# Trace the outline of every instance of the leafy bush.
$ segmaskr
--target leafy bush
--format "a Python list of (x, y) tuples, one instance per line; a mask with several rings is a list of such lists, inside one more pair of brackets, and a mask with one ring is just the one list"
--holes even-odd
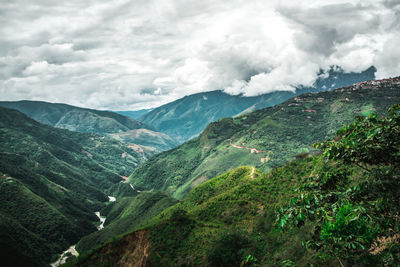
[[(207, 258), (209, 262), (212, 266), (241, 266), (241, 263), (246, 261), (245, 254), (245, 249), (249, 246), (249, 242), (245, 234), (237, 230), (233, 230), (223, 234), (216, 240), (212, 244), (210, 248), (207, 253)], [(247, 262), (252, 262), (255, 258), (252, 256), (247, 258)]]
[[(380, 253), (371, 253), (373, 246), (378, 243), (378, 238), (395, 236), (400, 230), (397, 216), (400, 211), (398, 201), (400, 194), (398, 189), (400, 173), (400, 105), (396, 104), (389, 108), (388, 117), (381, 117), (371, 113), (368, 117), (357, 117), (353, 123), (345, 126), (339, 130), (336, 139), (326, 141), (314, 146), (324, 149), (323, 158), (323, 165), (315, 171), (316, 175), (310, 177), (305, 185), (298, 189), (300, 195), (291, 199), (289, 205), (280, 208), (277, 218), (277, 222), (282, 228), (289, 224), (300, 226), (307, 220), (317, 221), (314, 238), (308, 242), (308, 246), (314, 250), (334, 256), (343, 264), (341, 260), (350, 264), (360, 264), (378, 261), (383, 265), (388, 257), (396, 261), (400, 255), (385, 249)], [(336, 161), (344, 166), (337, 169), (328, 166), (338, 166), (331, 162)], [(350, 179), (350, 170), (354, 170), (358, 174)]]

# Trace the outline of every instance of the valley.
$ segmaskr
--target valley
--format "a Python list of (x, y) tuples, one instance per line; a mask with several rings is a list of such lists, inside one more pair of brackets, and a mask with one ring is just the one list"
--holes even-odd
[(0, 11), (0, 267), (354, 267), (400, 267), (400, 0), (204, 1), (189, 0), (47, 1), (14, 0), (1, 2)]
[[(366, 117), (359, 116), (354, 121), (340, 129), (336, 137), (317, 144), (315, 148), (323, 147), (323, 151), (309, 155), (302, 155), (267, 173), (252, 167), (238, 167), (201, 184), (189, 192), (183, 201), (165, 210), (142, 226), (131, 232), (114, 239), (72, 262), (72, 266), (95, 266), (99, 264), (110, 266), (130, 264), (168, 266), (186, 265), (195, 266), (240, 266), (244, 264), (252, 266), (278, 266), (295, 265), (361, 266), (365, 262), (369, 264), (395, 266), (399, 255), (399, 245), (394, 237), (382, 238), (378, 236), (392, 235), (398, 231), (398, 217), (393, 211), (398, 209), (398, 186), (400, 137), (400, 106), (396, 104), (390, 107), (386, 117), (374, 115)], [(368, 247), (376, 247), (376, 242), (383, 239), (391, 244), (382, 246), (377, 254)], [(391, 212), (382, 213), (382, 208)], [(381, 202), (381, 196), (385, 197), (385, 201)], [(310, 244), (306, 249), (304, 242)]]
[[(278, 266), (290, 255), (290, 260), (300, 264), (310, 262), (318, 265), (326, 260), (313, 258), (301, 245), (302, 240), (311, 238), (315, 223), (309, 222), (284, 234), (275, 232), (277, 209), (296, 196), (295, 188), (300, 187), (310, 178), (310, 173), (324, 172), (323, 162), (327, 160), (311, 145), (334, 137), (340, 126), (352, 122), (358, 114), (365, 117), (373, 113), (386, 115), (389, 107), (400, 102), (400, 78), (363, 82), (329, 91), (299, 95), (280, 104), (210, 123), (200, 135), (171, 150), (176, 144), (170, 137), (156, 134), (145, 128), (106, 134), (75, 132), (44, 125), (15, 110), (0, 108), (0, 125), (2, 150), (0, 157), (1, 226), (3, 230), (1, 246), (11, 254), (4, 259), (9, 264), (27, 264), (38, 267), (53, 261), (52, 266), (78, 266), (123, 265), (135, 262), (153, 265), (178, 265), (182, 262), (193, 266), (237, 264), (245, 258)], [(365, 175), (364, 170), (355, 165), (351, 167), (349, 179), (358, 181), (358, 177)], [(224, 253), (223, 247), (230, 249), (228, 258), (221, 258)], [(336, 160), (331, 160), (328, 165), (336, 167)], [(16, 249), (21, 245), (25, 250)], [(33, 214), (27, 217), (21, 214)]]
[[(54, 128), (36, 122), (18, 111), (4, 108), (0, 108), (0, 142), (1, 146), (0, 161), (0, 196), (2, 204), (0, 208), (2, 231), (1, 246), (4, 251), (13, 250), (3, 261), (13, 265), (17, 264), (42, 265), (47, 262), (54, 262), (54, 256), (79, 240), (83, 236), (96, 230), (95, 223), (98, 219), (93, 212), (101, 208), (108, 199), (105, 190), (121, 181), (120, 175), (128, 175), (143, 159), (142, 155), (127, 147), (125, 143), (94, 134), (72, 132), (67, 130)], [(13, 224), (16, 229), (9, 229)]]

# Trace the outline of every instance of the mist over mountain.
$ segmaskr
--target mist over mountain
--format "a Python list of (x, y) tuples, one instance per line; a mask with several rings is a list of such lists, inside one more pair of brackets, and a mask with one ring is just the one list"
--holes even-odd
[(376, 67), (371, 67), (360, 73), (345, 73), (340, 67), (333, 67), (327, 72), (321, 71), (318, 79), (312, 87), (300, 87), (293, 91), (278, 91), (258, 96), (251, 97), (247, 97), (240, 95), (230, 95), (222, 91), (214, 91), (190, 95), (152, 110), (138, 119), (153, 126), (158, 130), (167, 134), (176, 140), (181, 143), (197, 136), (202, 132), (209, 123), (216, 121), (221, 118), (230, 117), (282, 103), (284, 101), (297, 95), (309, 92), (316, 92), (335, 89), (355, 83), (375, 79)]
[(398, 79), (386, 81), (369, 81), (329, 91), (314, 93), (307, 93), (288, 100), (278, 105), (238, 116), (233, 118), (225, 118), (213, 123), (209, 124), (199, 137), (192, 139), (172, 150), (158, 154), (135, 169), (130, 178), (134, 186), (142, 190), (160, 190), (169, 192), (179, 198), (183, 198), (193, 188), (205, 181), (235, 167), (246, 165), (255, 166), (263, 171), (268, 171), (283, 164), (291, 159), (297, 154), (310, 151), (311, 144), (333, 136), (337, 129), (342, 125), (351, 121), (355, 116), (372, 112), (384, 113), (390, 105), (400, 102), (400, 93)]

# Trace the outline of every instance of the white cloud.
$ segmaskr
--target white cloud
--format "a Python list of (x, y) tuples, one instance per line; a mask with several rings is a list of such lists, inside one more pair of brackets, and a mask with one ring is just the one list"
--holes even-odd
[(34, 1), (16, 0), (2, 4), (0, 11), (0, 89), (2, 100), (32, 99), (62, 102), (95, 108), (116, 109), (131, 109), (156, 106), (192, 93), (220, 89), (233, 94), (255, 95), (278, 90), (290, 90), (299, 85), (309, 85), (314, 81), (320, 68), (327, 68), (331, 65), (340, 65), (347, 71), (360, 71), (372, 65), (377, 67), (379, 77), (400, 75), (400, 5), (394, 0), (305, 0), (285, 3), (281, 1), (207, 0), (202, 1), (186, 0), (128, 0), (108, 1), (96, 0), (84, 1), (72, 0), (61, 4), (47, 0)]

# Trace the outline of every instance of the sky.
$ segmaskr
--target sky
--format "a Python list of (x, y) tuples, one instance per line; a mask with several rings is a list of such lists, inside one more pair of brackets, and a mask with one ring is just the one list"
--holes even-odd
[(72, 0), (64, 1), (42, 0), (0, 0), (0, 100), (38, 100), (66, 103), (88, 108), (119, 110), (132, 110), (155, 107), (193, 93), (224, 89), (226, 93), (252, 96), (279, 90), (291, 90), (300, 85), (312, 85), (320, 69), (326, 70), (333, 65), (338, 65), (348, 72), (362, 71), (373, 64), (377, 69), (377, 78), (400, 76), (400, 0), (300, 0), (296, 1), (254, 0), (115, 0)]

